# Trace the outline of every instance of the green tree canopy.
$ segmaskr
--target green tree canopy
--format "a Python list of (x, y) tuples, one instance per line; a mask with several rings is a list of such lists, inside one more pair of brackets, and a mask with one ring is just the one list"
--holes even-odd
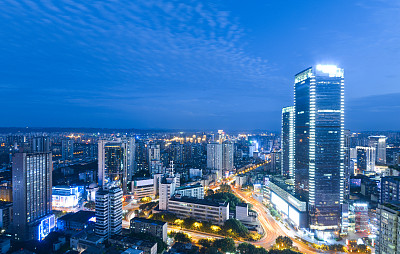
[(236, 251), (235, 244), (234, 240), (231, 238), (225, 238), (221, 239), (216, 239), (213, 243), (213, 247), (214, 247), (222, 251), (223, 252), (234, 252)]
[(246, 237), (248, 233), (248, 229), (238, 220), (234, 219), (230, 219), (225, 222), (223, 227), (225, 231), (229, 232), (230, 228), (234, 234), (235, 232), (238, 236), (242, 237)]
[(281, 248), (282, 249), (291, 249), (293, 247), (293, 243), (292, 239), (288, 238), (290, 237), (284, 236), (278, 236), (275, 241), (277, 247)]
[(176, 232), (172, 234), (173, 237), (176, 242), (186, 243), (190, 243), (191, 241), (190, 237), (186, 234), (181, 232)]

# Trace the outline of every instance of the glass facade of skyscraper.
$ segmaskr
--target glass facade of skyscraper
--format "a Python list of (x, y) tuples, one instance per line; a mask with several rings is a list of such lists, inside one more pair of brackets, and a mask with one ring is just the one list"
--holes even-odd
[(281, 161), (282, 159), (281, 166), (282, 175), (283, 175), (289, 178), (294, 178), (294, 106), (289, 106), (291, 107), (286, 107), (282, 109), (282, 126), (281, 147), (282, 152)]
[(343, 69), (328, 65), (319, 65), (309, 68), (295, 76), (295, 189), (300, 198), (308, 202), (310, 230), (335, 230), (339, 228), (341, 205), (343, 201), (344, 175), (344, 84)]

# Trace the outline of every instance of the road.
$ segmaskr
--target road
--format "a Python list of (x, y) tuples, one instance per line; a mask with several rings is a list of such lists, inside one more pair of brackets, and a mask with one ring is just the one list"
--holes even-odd
[(258, 214), (258, 218), (262, 227), (263, 227), (265, 233), (263, 238), (253, 244), (269, 249), (274, 243), (275, 239), (279, 236), (289, 236), (293, 241), (300, 251), (304, 253), (320, 253), (322, 252), (315, 249), (300, 241), (296, 240), (281, 228), (279, 224), (266, 212), (266, 209), (263, 204), (251, 197), (250, 193), (246, 194), (236, 188), (232, 188), (233, 192), (239, 197), (248, 203), (252, 204), (254, 209)]

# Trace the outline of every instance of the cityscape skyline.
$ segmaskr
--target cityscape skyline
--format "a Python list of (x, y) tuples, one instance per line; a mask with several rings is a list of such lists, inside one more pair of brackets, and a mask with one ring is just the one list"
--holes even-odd
[[(281, 107), (289, 106), (292, 99), (293, 84), (292, 79), (297, 70), (316, 64), (336, 64), (346, 69), (346, 128), (361, 130), (391, 130), (400, 120), (389, 117), (400, 113), (398, 104), (400, 93), (398, 84), (399, 54), (398, 28), (399, 20), (396, 14), (400, 7), (397, 2), (368, 0), (361, 2), (346, 1), (317, 3), (312, 1), (302, 4), (272, 1), (243, 5), (237, 0), (228, 4), (221, 2), (187, 3), (156, 1), (146, 4), (140, 1), (126, 5), (103, 3), (83, 5), (73, 2), (61, 1), (56, 4), (24, 1), (20, 4), (13, 1), (6, 1), (4, 11), (0, 15), (0, 22), (11, 25), (2, 27), (0, 45), (3, 49), (2, 74), (0, 80), (2, 106), (8, 108), (0, 126), (71, 127), (96, 127), (152, 129), (257, 129), (280, 130), (280, 122), (268, 119), (279, 119)], [(37, 112), (48, 110), (46, 116)], [(335, 13), (342, 13), (342, 18), (337, 18)], [(297, 19), (298, 13), (304, 13)]]
[(290, 1), (260, 0), (245, 4), (241, 1), (150, 0), (81, 2), (77, 0), (6, 0), (1, 4), (0, 27), (0, 107), (4, 108), (0, 124), (0, 253), (52, 253), (178, 254), (182, 253), (263, 254), (342, 253), (391, 254), (400, 253), (400, 88), (400, 2), (385, 0)]

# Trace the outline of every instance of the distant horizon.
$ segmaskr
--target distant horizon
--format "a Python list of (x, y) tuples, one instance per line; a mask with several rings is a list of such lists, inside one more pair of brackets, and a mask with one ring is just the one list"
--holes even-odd
[[(222, 130), (227, 133), (232, 132), (262, 132), (279, 133), (282, 131), (280, 130), (256, 129), (250, 130), (252, 129), (235, 129), (237, 130), (229, 129), (183, 129), (155, 128), (152, 129), (148, 128), (121, 128), (115, 127), (117, 128), (107, 127), (53, 127), (36, 127), (32, 126), (24, 127), (0, 127), (0, 133), (7, 133), (6, 131), (7, 129), (12, 130), (23, 133), (23, 130), (27, 130), (27, 132), (32, 132), (40, 130), (47, 130), (46, 132), (52, 132), (48, 130), (58, 129), (64, 130), (66, 131), (71, 130), (71, 132), (79, 132), (76, 130), (99, 130), (120, 131), (143, 132), (147, 131), (155, 133), (160, 132), (172, 132), (170, 133), (177, 132), (218, 132), (218, 130)], [(361, 133), (376, 132), (382, 133), (383, 132), (400, 132), (400, 130), (353, 130), (344, 128), (348, 130), (353, 133), (359, 132)]]

